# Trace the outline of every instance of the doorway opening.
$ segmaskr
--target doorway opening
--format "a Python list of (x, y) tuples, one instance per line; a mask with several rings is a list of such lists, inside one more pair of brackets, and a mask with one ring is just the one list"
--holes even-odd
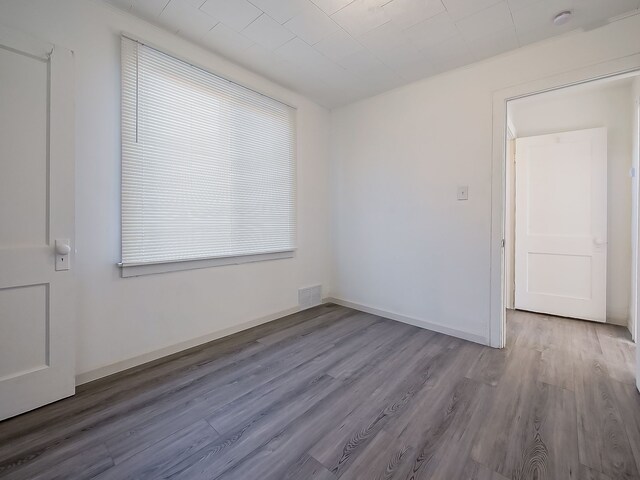
[(638, 176), (640, 71), (636, 70), (505, 99), (506, 126), (503, 187), (503, 240), (502, 345), (493, 346), (503, 346), (507, 336), (506, 317), (521, 312), (550, 318), (559, 317), (618, 325), (628, 329), (630, 338), (637, 339), (638, 215)]

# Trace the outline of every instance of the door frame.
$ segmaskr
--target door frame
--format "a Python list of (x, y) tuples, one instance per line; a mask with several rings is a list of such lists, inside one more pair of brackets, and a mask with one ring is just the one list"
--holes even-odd
[[(529, 82), (493, 91), (491, 202), (490, 282), (490, 313), (488, 337), (490, 346), (497, 348), (504, 348), (506, 340), (506, 308), (505, 287), (506, 273), (505, 250), (506, 199), (507, 125), (507, 102), (514, 100), (607, 78), (636, 74), (640, 72), (640, 53), (600, 63)], [(634, 310), (632, 314), (632, 324), (636, 326), (638, 313)], [(634, 236), (633, 244), (637, 249), (637, 232), (632, 232)], [(638, 272), (637, 265), (632, 271)]]
[[(640, 177), (639, 169), (640, 165), (640, 89), (636, 85), (640, 85), (640, 76), (634, 78), (632, 89), (633, 93), (633, 113), (634, 119), (633, 144), (635, 151), (632, 150), (632, 167), (633, 176), (632, 193), (632, 218), (631, 222), (632, 230), (632, 257), (631, 312), (632, 327), (631, 332), (633, 341), (638, 342), (640, 326), (639, 327), (640, 313), (639, 297), (640, 293)], [(640, 355), (637, 355), (638, 363), (638, 372), (640, 373)], [(640, 374), (636, 381), (640, 382)]]

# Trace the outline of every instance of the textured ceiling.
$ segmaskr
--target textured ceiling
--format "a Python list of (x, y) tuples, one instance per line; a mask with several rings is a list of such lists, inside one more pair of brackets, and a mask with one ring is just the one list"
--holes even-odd
[[(579, 28), (590, 28), (605, 23), (608, 19), (640, 9), (640, 0), (103, 0), (219, 53), (233, 61), (307, 96), (328, 107), (339, 106), (426, 77)], [(572, 20), (560, 27), (554, 26), (551, 19), (562, 10), (572, 10)]]

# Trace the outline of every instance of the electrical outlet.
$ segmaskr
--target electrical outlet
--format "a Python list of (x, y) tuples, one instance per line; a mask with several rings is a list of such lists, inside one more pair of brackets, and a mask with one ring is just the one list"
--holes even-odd
[(468, 200), (468, 186), (459, 186), (457, 189), (457, 200)]

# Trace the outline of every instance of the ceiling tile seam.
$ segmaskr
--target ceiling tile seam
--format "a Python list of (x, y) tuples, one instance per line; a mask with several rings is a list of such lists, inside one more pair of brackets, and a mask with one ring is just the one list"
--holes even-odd
[[(285, 22), (281, 23), (274, 18), (266, 12), (260, 7), (251, 0), (247, 0), (248, 4), (249, 3), (262, 12), (262, 14), (267, 16), (280, 25), (284, 26), (284, 23), (288, 22), (290, 19), (295, 17), (295, 15), (289, 19), (288, 18)], [(252, 23), (256, 20), (258, 19), (256, 18), (255, 20), (250, 23)], [(250, 24), (245, 27), (246, 29)], [(205, 4), (206, 2), (206, 0), (205, 0)]]
[[(341, 11), (355, 2), (357, 0), (351, 0), (350, 2), (345, 5), (341, 7), (336, 11), (329, 15), (331, 17)], [(309, 0), (313, 3), (317, 6), (317, 5), (314, 0)]]
[[(333, 19), (331, 15), (326, 14), (317, 4), (311, 0), (309, 0), (309, 3), (318, 10), (321, 14), (326, 16), (330, 21), (332, 21), (335, 26), (339, 28), (342, 26)], [(288, 27), (285, 25), (295, 18), (298, 15), (296, 15), (281, 25), (283, 26), (301, 40), (305, 41), (300, 37)], [(324, 37), (323, 37), (314, 44), (310, 44), (306, 41), (304, 42), (311, 46), (315, 45), (331, 35), (330, 34)]]
[[(332, 17), (340, 11), (355, 2), (354, 0), (330, 15), (328, 15), (314, 2), (310, 0), (310, 2), (332, 21), (338, 28), (348, 35), (374, 58), (389, 70), (393, 77), (400, 79), (405, 78), (401, 75), (397, 74), (391, 66), (380, 58), (376, 53), (361, 42), (358, 37), (353, 35)], [(295, 36), (273, 51), (277, 54), (277, 50), (297, 38), (298, 39), (314, 49), (323, 57), (340, 69), (350, 73), (359, 78), (364, 79), (361, 75), (355, 72), (352, 72), (338, 63), (329, 58), (321, 52), (313, 47), (328, 37), (323, 37), (315, 43), (310, 44), (290, 30), (285, 25), (290, 19), (283, 23), (278, 22), (266, 12), (249, 0), (247, 1), (263, 13), (260, 15), (266, 15), (277, 23), (283, 26)], [(261, 17), (259, 16), (248, 25), (241, 30), (236, 32), (244, 37), (248, 39), (242, 32)], [(368, 31), (368, 32), (373, 31), (387, 24), (393, 20), (390, 19), (382, 24)], [(199, 10), (206, 14), (201, 8), (206, 2), (206, 0), (200, 5)], [(395, 0), (390, 0), (382, 5), (383, 6), (391, 3)], [(209, 31), (213, 30), (217, 24), (216, 23)], [(423, 51), (425, 49), (416, 49), (419, 51)], [(431, 18), (436, 15), (431, 16), (426, 19)], [(225, 24), (228, 28), (233, 28), (231, 27)], [(408, 27), (401, 30), (405, 31)], [(447, 10), (445, 5), (442, 6)], [(217, 22), (221, 24), (225, 22)], [(295, 16), (291, 18), (295, 18)], [(463, 39), (463, 41), (467, 42)]]
[[(381, 58), (371, 49), (365, 45), (360, 42), (359, 37), (352, 35), (338, 24), (342, 29), (346, 33), (363, 47), (370, 54), (383, 65), (389, 69), (393, 74), (395, 69), (386, 62)], [(381, 28), (394, 20), (390, 19), (384, 23), (373, 28), (364, 33), (369, 33)], [(457, 22), (452, 21), (458, 33), (462, 38), (466, 46), (466, 41), (459, 30), (457, 26)], [(437, 13), (420, 21), (419, 23), (426, 21), (438, 15)], [(418, 52), (423, 53), (428, 48), (419, 48), (414, 45)], [(450, 13), (447, 8), (443, 1), (442, 3), (443, 7), (449, 18)], [(403, 32), (412, 27), (410, 26), (399, 29)], [(390, 0), (381, 6), (387, 5), (391, 3), (396, 0)], [(435, 45), (439, 45), (443, 43), (448, 40), (444, 40), (435, 44)], [(404, 78), (401, 74), (396, 74), (400, 79)], [(432, 62), (428, 62), (429, 66), (433, 66)], [(479, 11), (474, 13), (480, 13), (482, 10)], [(345, 5), (344, 8), (349, 5)], [(338, 13), (337, 11), (333, 14)], [(467, 18), (468, 16), (463, 17)], [(363, 33), (361, 36), (365, 34)]]
[[(314, 47), (327, 38), (333, 34), (331, 34), (324, 38), (313, 44), (309, 43), (300, 37), (294, 34), (294, 37), (288, 40), (274, 51), (277, 55), (277, 50), (283, 48), (284, 46), (297, 39), (313, 49), (321, 56), (329, 62), (333, 64), (340, 69), (346, 72), (353, 73), (341, 65), (337, 62), (327, 56), (322, 52)], [(342, 30), (345, 33), (360, 45), (363, 49), (368, 51), (367, 47), (360, 42), (357, 38), (352, 35), (337, 22), (333, 21), (341, 31)], [(311, 2), (315, 4), (312, 0), (310, 0)]]
[[(364, 46), (359, 36), (355, 36), (350, 33), (332, 18), (332, 20), (338, 27), (337, 31), (341, 31), (345, 35), (344, 42), (353, 43), (353, 47), (358, 49), (359, 52), (366, 53), (386, 67), (385, 69), (380, 69), (380, 75), (386, 75), (391, 69), (391, 73), (395, 74), (391, 80), (391, 82), (385, 82), (389, 85), (386, 89), (380, 90), (380, 92), (395, 88), (401, 85), (397, 82), (402, 79), (411, 81), (418, 79), (409, 73), (409, 78), (406, 76), (399, 73), (404, 72), (403, 67), (396, 68), (392, 67), (386, 62), (381, 60), (381, 58), (387, 58), (392, 65), (396, 63), (392, 59), (396, 57), (386, 56), (380, 57), (381, 53), (392, 51), (384, 48), (384, 42), (380, 48), (373, 49), (369, 44), (365, 45)], [(350, 78), (345, 77), (345, 81), (354, 80), (361, 77), (357, 69), (351, 70), (346, 69), (337, 61), (335, 61), (316, 48), (323, 39), (319, 40), (311, 45), (307, 42), (293, 33), (294, 36), (292, 40), (296, 38), (300, 41), (308, 46), (312, 47), (314, 51), (314, 55), (318, 55), (326, 60), (331, 65), (338, 67), (336, 70), (336, 75), (331, 75), (327, 78), (330, 80), (341, 80), (339, 71), (348, 71)], [(514, 51), (517, 49), (522, 47), (521, 31), (516, 28), (515, 29), (514, 20), (513, 6), (507, 3), (509, 9), (511, 24), (511, 26), (501, 30), (501, 32), (485, 33), (479, 38), (494, 37), (495, 40), (503, 37), (499, 35), (495, 35), (492, 33), (503, 33), (509, 36), (514, 34), (514, 37), (510, 37), (514, 40), (513, 44), (518, 46), (510, 50)], [(411, 69), (411, 65), (415, 64), (417, 66), (422, 65), (423, 61), (425, 67), (429, 67), (428, 56), (422, 58), (418, 55), (415, 56), (415, 62), (411, 56), (411, 50), (406, 49), (411, 46), (411, 41), (409, 39), (402, 45), (398, 45), (397, 48), (400, 56), (405, 58), (405, 53), (409, 55), (406, 58), (410, 61), (405, 64)], [(468, 55), (473, 52), (468, 51), (473, 43), (473, 40), (469, 40), (464, 36), (462, 35), (462, 31), (458, 23), (464, 18), (468, 18), (468, 15), (463, 16), (455, 22), (451, 23), (455, 25), (454, 31), (456, 32), (452, 39), (457, 37), (457, 42), (464, 45), (467, 51), (466, 53), (470, 61), (476, 54), (470, 56)], [(323, 88), (318, 89), (315, 95), (313, 93), (303, 82), (288, 86), (293, 89), (291, 90), (302, 92), (308, 92), (312, 96), (309, 98), (319, 95), (326, 100), (331, 97), (332, 93), (328, 91), (326, 92), (322, 92)], [(226, 58), (235, 63), (238, 63), (244, 66), (253, 72), (264, 75), (260, 70), (260, 68), (254, 69), (251, 65), (240, 59), (222, 54)], [(195, 6), (199, 2), (194, 2), (193, 6), (202, 12), (209, 18), (216, 22), (213, 26), (209, 27), (207, 31), (210, 31), (217, 27), (221, 22), (214, 18), (208, 13)], [(165, 2), (164, 6), (159, 14), (154, 14), (154, 16), (149, 18), (157, 18), (156, 15), (161, 16), (173, 0)], [(444, 42), (440, 40), (434, 47), (430, 46), (417, 49), (417, 51), (422, 52), (426, 50), (431, 50), (432, 48), (436, 48)], [(329, 82), (328, 88), (336, 91), (336, 88), (340, 87), (340, 83)], [(247, 38), (240, 33), (249, 26), (243, 28), (240, 30), (236, 30), (235, 28), (229, 27), (231, 30), (241, 35), (242, 38)], [(258, 7), (252, 4), (258, 12), (263, 12), (259, 15), (265, 14), (272, 19), (270, 15)], [(294, 67), (298, 65), (294, 62), (285, 61), (281, 56), (280, 60)], [(345, 100), (353, 96), (351, 93), (343, 95), (344, 99)], [(354, 2), (352, 1), (334, 13), (334, 14), (352, 4)], [(423, 75), (425, 78), (436, 74), (439, 72), (434, 72), (429, 74)], [(280, 80), (275, 79), (269, 75), (267, 77), (271, 77), (275, 83), (280, 84)], [(130, 12), (133, 10), (130, 3), (130, 6), (124, 10)], [(607, 23), (612, 23), (610, 22), (618, 19), (614, 17), (611, 17)], [(559, 36), (557, 35), (551, 35), (551, 37), (546, 36), (542, 40)], [(478, 59), (476, 56), (475, 61), (471, 61), (468, 65), (477, 63)], [(320, 82), (324, 88), (326, 84), (323, 82), (318, 81), (318, 87), (320, 87)], [(445, 5), (444, 11), (446, 11), (448, 16), (451, 16)], [(334, 43), (334, 46), (340, 46), (340, 41), (338, 38), (338, 43)], [(404, 31), (408, 27), (401, 27), (399, 31)], [(309, 0), (317, 7), (319, 7), (313, 0)], [(371, 31), (381, 27), (378, 26), (367, 31)], [(473, 13), (480, 13), (485, 10), (483, 9)], [(576, 30), (575, 29), (564, 33), (568, 34)], [(207, 2), (203, 1), (199, 4), (202, 6)], [(327, 16), (331, 18), (333, 14), (330, 15), (324, 12)], [(371, 95), (370, 93), (365, 93), (365, 97)], [(385, 5), (391, 4), (393, 0), (390, 2), (386, 2)], [(636, 12), (631, 14), (633, 15), (639, 13), (636, 8)], [(326, 101), (321, 101), (320, 104), (326, 104)], [(638, 0), (638, 8), (640, 8), (640, 0)], [(382, 26), (386, 25), (390, 21), (386, 21)], [(211, 48), (215, 50), (212, 45), (205, 48)], [(355, 97), (360, 97), (360, 94), (356, 94)], [(508, 31), (513, 27), (513, 32)], [(329, 36), (325, 36), (324, 39), (329, 38)], [(329, 103), (334, 103), (333, 101), (329, 100)], [(624, 17), (628, 16), (630, 14), (625, 14)], [(345, 82), (345, 89), (348, 86)], [(258, 20), (259, 16), (253, 20)], [(183, 31), (188, 33), (188, 29)], [(182, 30), (178, 30), (178, 32), (183, 32)], [(496, 45), (500, 43), (495, 41)], [(367, 74), (365, 78), (370, 77)], [(249, 4), (252, 0), (248, 0)], [(342, 104), (342, 101), (337, 102)], [(380, 52), (377, 54), (373, 52)], [(579, 27), (577, 30), (581, 30)], [(491, 44), (487, 44), (488, 47)]]
[[(309, 43), (300, 37), (288, 27), (285, 25), (290, 21), (297, 17), (299, 13), (289, 18), (283, 22), (278, 21), (262, 9), (251, 0), (246, 0), (272, 20), (285, 28), (295, 36), (283, 44), (284, 45), (295, 38), (297, 38), (303, 41), (308, 45), (313, 47), (330, 36), (330, 34), (321, 38), (316, 42), (312, 44)], [(353, 38), (356, 39), (351, 35), (337, 22), (331, 17), (336, 13), (357, 0), (353, 0), (339, 9), (339, 10), (329, 15), (312, 0), (308, 0), (313, 7), (317, 8), (319, 12), (333, 22), (336, 27), (342, 30)], [(200, 5), (202, 6), (208, 0), (206, 0)], [(251, 23), (255, 22), (259, 17), (252, 21)], [(244, 31), (250, 24), (241, 31)], [(390, 0), (390, 2), (395, 0)]]
[[(366, 46), (359, 41), (357, 37), (354, 36), (349, 32), (341, 25), (339, 23), (332, 19), (339, 29), (347, 35), (359, 45), (363, 49), (368, 50)], [(336, 31), (328, 36), (319, 41), (312, 45), (311, 45), (306, 42), (304, 42), (313, 47), (314, 47), (324, 40), (325, 40), (336, 33)], [(317, 51), (322, 55), (329, 60), (339, 66), (342, 66), (333, 60), (328, 58), (323, 52)], [(303, 41), (305, 40), (300, 39)]]
[[(397, 79), (406, 79), (406, 77), (396, 72), (394, 68), (386, 62), (371, 49), (365, 45), (362, 44), (358, 37), (354, 36), (350, 33), (331, 17), (336, 14), (336, 13), (354, 2), (352, 1), (331, 15), (327, 15), (334, 23), (339, 28), (357, 43), (382, 65), (388, 69), (390, 74)], [(365, 78), (360, 73), (351, 71), (329, 58), (321, 52), (313, 47), (327, 37), (324, 37), (314, 44), (310, 44), (292, 32), (291, 33), (295, 36), (273, 51), (277, 54), (276, 50), (297, 38), (298, 39), (316, 50), (317, 53), (323, 57), (329, 62), (334, 65), (339, 69), (349, 73), (358, 78), (365, 80)], [(257, 17), (248, 25), (239, 31), (225, 24), (229, 28), (230, 28), (247, 40), (251, 40), (247, 36), (242, 34), (246, 29), (263, 15), (265, 15), (270, 18), (276, 23), (281, 24), (278, 22), (266, 12), (248, 0), (256, 9), (263, 13)], [(468, 42), (461, 34), (456, 22), (453, 22), (466, 47), (469, 48)], [(391, 18), (384, 23), (368, 31), (370, 32), (380, 28), (392, 21)], [(207, 2), (204, 0), (198, 8), (201, 12), (213, 19), (216, 20), (200, 8)], [(225, 23), (217, 20), (217, 23), (210, 28), (209, 31), (213, 30), (219, 23)], [(315, 2), (311, 1), (312, 4), (321, 11), (322, 11)], [(172, 0), (168, 0), (162, 10), (162, 12), (171, 1)], [(395, 0), (391, 0), (381, 5), (383, 6), (391, 3)], [(418, 52), (422, 52), (426, 49), (421, 49), (416, 47)], [(281, 57), (279, 58), (289, 64), (290, 63)], [(445, 4), (442, 5), (448, 13), (448, 11)], [(428, 62), (429, 66), (433, 66), (432, 62)], [(481, 13), (484, 9), (483, 9), (475, 13)], [(439, 41), (437, 45), (444, 43)], [(401, 30), (406, 31), (408, 27)], [(426, 19), (431, 18), (436, 15), (431, 16)], [(462, 17), (467, 18), (468, 16)], [(282, 25), (286, 27), (283, 23)]]
[(482, 8), (479, 10), (468, 13), (464, 15), (459, 18), (454, 22), (451, 16), (451, 13), (447, 7), (444, 1), (442, 3), (450, 18), (452, 23), (456, 23), (477, 14), (481, 13), (486, 10), (493, 7), (502, 1), (506, 2), (508, 7), (508, 0), (496, 0), (495, 2)]
[[(217, 23), (210, 28), (207, 33), (211, 32), (213, 30), (220, 24), (221, 24), (230, 29), (245, 39), (252, 42), (253, 44), (257, 43), (242, 33), (251, 25), (259, 19), (262, 15), (266, 15), (270, 17), (267, 13), (263, 11), (258, 7), (253, 4), (250, 0), (246, 1), (257, 9), (262, 13), (254, 19), (247, 25), (240, 30), (238, 30), (224, 22), (213, 17), (210, 14), (200, 8), (208, 1), (204, 0), (202, 4), (198, 8), (199, 11), (216, 21)], [(226, 56), (224, 57), (230, 60), (234, 60), (231, 58)], [(250, 46), (246, 48), (252, 48)]]
[(515, 20), (514, 20), (512, 8), (509, 2), (507, 2), (507, 7), (509, 10), (510, 15), (512, 24), (514, 29), (514, 32), (516, 36), (516, 40), (517, 42), (518, 48), (521, 48), (522, 46), (520, 39), (518, 35), (518, 31), (516, 27)]
[[(295, 36), (274, 50), (273, 49), (273, 53), (277, 55), (280, 60), (297, 68), (301, 68), (295, 64), (284, 58), (277, 52), (283, 47), (296, 39), (302, 42), (313, 49), (313, 46), (298, 36)], [(323, 53), (314, 48), (318, 55), (322, 56), (326, 60), (337, 67), (338, 69), (342, 70), (346, 73), (352, 73), (342, 66), (328, 57)], [(329, 88), (331, 87), (322, 79), (320, 78), (316, 80), (326, 87)]]
[[(336, 22), (342, 31), (355, 41), (362, 49), (366, 51), (374, 58), (393, 73), (395, 73), (393, 67), (376, 55), (374, 51), (365, 45), (360, 41), (358, 36), (354, 36), (337, 22)], [(360, 79), (367, 80), (362, 75), (356, 72), (352, 72), (336, 62), (333, 62), (337, 65), (346, 70), (353, 75)], [(372, 32), (386, 25), (392, 21), (390, 18), (388, 21), (369, 30), (366, 33)], [(400, 74), (396, 74), (398, 79), (408, 80)], [(336, 13), (352, 3), (352, 2), (334, 13)], [(400, 31), (406, 31), (409, 27), (404, 28)], [(391, 3), (395, 0), (391, 0), (384, 5)], [(427, 20), (435, 15), (431, 16), (423, 20)], [(416, 47), (419, 52), (421, 50)]]
[[(236, 58), (229, 56), (221, 51), (213, 50), (213, 52), (228, 61), (242, 67), (255, 74), (263, 77), (269, 80), (275, 84), (291, 90), (292, 91), (309, 98), (326, 108), (329, 108), (317, 99), (313, 100), (313, 97), (310, 92), (305, 92), (305, 90), (294, 86), (284, 86), (282, 82), (244, 62)], [(217, 25), (222, 24), (241, 35), (241, 33), (220, 21), (212, 17), (206, 12), (197, 7), (198, 10), (216, 22), (208, 31), (212, 31)], [(144, 21), (148, 22), (155, 27), (166, 30), (166, 28), (158, 25), (145, 18), (139, 17), (137, 14), (136, 17)], [(123, 10), (130, 14), (135, 15), (131, 5), (128, 10)], [(284, 59), (280, 58), (280, 60), (296, 67), (296, 65), (292, 64)], [(206, 49), (210, 49), (211, 47), (200, 44), (199, 46)], [(327, 88), (330, 87), (321, 80), (318, 81)], [(162, 11), (163, 11), (172, 0), (168, 0)], [(204, 0), (200, 6), (207, 2)], [(159, 19), (160, 14), (156, 15)], [(181, 32), (178, 29), (176, 33)], [(244, 38), (248, 37), (242, 35)]]
[[(236, 33), (243, 34), (241, 33), (245, 31), (246, 30), (253, 24), (257, 21), (263, 16), (266, 16), (272, 19), (273, 21), (273, 18), (271, 17), (265, 12), (261, 10), (262, 13), (257, 17), (254, 19), (247, 25), (241, 30)], [(245, 36), (247, 35), (242, 35), (246, 38), (249, 38)]]
[[(209, 28), (206, 33), (199, 37), (195, 37), (199, 40), (197, 41), (203, 41), (204, 37), (210, 32), (217, 26), (221, 23), (221, 22), (216, 19), (213, 18), (213, 17), (209, 17), (213, 19), (216, 23)], [(178, 29), (176, 33), (181, 34), (179, 33), (183, 33), (183, 30)]]
[(172, 0), (167, 0), (165, 4), (158, 15), (158, 17), (160, 17), (167, 7)]
[[(473, 52), (472, 46), (469, 43), (469, 42), (462, 33), (458, 25), (458, 22), (454, 22), (454, 25), (459, 36), (466, 47), (467, 50), (469, 54), (473, 57), (474, 61), (470, 63), (474, 63), (478, 61), (478, 59), (474, 53)], [(473, 13), (475, 14), (480, 13), (483, 11), (481, 10), (480, 11)], [(476, 39), (481, 41), (481, 38)], [(469, 16), (465, 17), (463, 18), (469, 18)], [(464, 19), (460, 19), (459, 21), (463, 20)]]
[[(522, 33), (516, 26), (515, 31), (516, 39), (518, 43), (519, 48), (522, 48), (525, 44), (522, 39)], [(512, 13), (512, 20), (513, 18), (513, 11)], [(515, 20), (514, 22), (514, 27), (515, 25)], [(511, 12), (511, 8), (510, 6), (510, 10)]]
[[(473, 15), (479, 14), (488, 9), (496, 5), (501, 2), (497, 2), (485, 8), (459, 19), (453, 23), (459, 36), (462, 40), (466, 46), (470, 53), (475, 58), (474, 63), (478, 60), (473, 52), (473, 49), (466, 37), (462, 33), (458, 25), (461, 21), (470, 17)], [(518, 46), (515, 50), (522, 47), (520, 39), (518, 30), (516, 27), (511, 8), (506, 0), (504, 0), (507, 5), (509, 12), (513, 29), (515, 33)], [(484, 35), (477, 38), (474, 40), (482, 40), (490, 37), (491, 33), (487, 35)], [(442, 44), (444, 42), (439, 42), (433, 46)]]
[[(366, 51), (382, 65), (388, 69), (392, 75), (394, 77), (400, 80), (407, 80), (406, 78), (396, 72), (395, 69), (386, 62), (380, 57), (370, 48), (365, 45), (360, 41), (358, 36), (354, 36), (335, 20), (334, 21), (338, 27), (355, 41)], [(392, 22), (392, 18), (385, 22), (363, 33), (360, 37), (366, 33), (372, 32)], [(363, 76), (358, 73), (350, 71), (336, 62), (332, 62), (340, 67), (361, 79), (366, 80)], [(356, 1), (354, 0), (349, 3), (330, 15), (330, 18)], [(382, 7), (391, 3), (396, 0), (390, 0), (379, 6)], [(422, 20), (425, 21), (436, 16), (438, 14), (435, 14)], [(411, 27), (406, 27), (401, 29), (401, 31), (406, 31)], [(416, 47), (417, 52), (423, 52), (424, 50)], [(443, 6), (446, 12), (447, 10), (446, 6), (443, 2)], [(433, 66), (430, 61), (428, 66)], [(318, 52), (323, 56), (322, 52)]]
[[(262, 13), (255, 18), (247, 25), (240, 30), (239, 30), (228, 24), (211, 16), (209, 13), (201, 8), (206, 4), (208, 0), (204, 0), (197, 9), (204, 14), (218, 21), (218, 23), (212, 27), (209, 31), (213, 30), (217, 25), (221, 23), (235, 32), (239, 34), (247, 27), (256, 20), (263, 14), (266, 12), (263, 11), (248, 0), (246, 1)], [(243, 37), (247, 37), (243, 35)]]
[[(210, 19), (215, 22), (207, 31), (207, 33), (214, 29), (217, 25), (221, 23), (218, 19), (213, 17), (206, 12), (199, 8), (208, 0), (203, 0), (199, 7), (193, 7), (204, 15)], [(156, 18), (160, 18), (163, 13), (164, 13), (166, 9), (173, 0), (168, 0), (164, 6), (158, 14)], [(133, 0), (131, 6), (125, 11), (133, 13)], [(173, 32), (178, 34), (183, 32), (183, 29), (178, 29)], [(206, 35), (206, 33), (200, 37), (195, 37), (200, 40)], [(141, 16), (137, 18), (142, 18)], [(161, 28), (166, 28), (165, 26)]]
[[(313, 47), (322, 41), (332, 34), (323, 37), (315, 43), (311, 44), (307, 42), (285, 25), (297, 16), (297, 14), (282, 23), (278, 21), (250, 0), (246, 1), (262, 12), (263, 13), (253, 20), (245, 27), (239, 31), (234, 29), (237, 33), (241, 34), (252, 24), (256, 21), (263, 15), (265, 15), (276, 23), (287, 29), (288, 31), (294, 35), (294, 37), (288, 40), (278, 48), (282, 47), (291, 41), (297, 38), (302, 41), (309, 46)], [(310, 4), (312, 4), (321, 13), (331, 20), (337, 28), (341, 29), (355, 39), (355, 38), (348, 33), (340, 24), (333, 19), (331, 15), (326, 14), (313, 0), (308, 0)], [(208, 0), (203, 0), (205, 1), (197, 8), (204, 13), (208, 14), (199, 8)], [(334, 61), (325, 56), (330, 62), (335, 63)], [(241, 35), (245, 38), (249, 38), (245, 35)], [(232, 28), (231, 26), (225, 24), (227, 27)], [(223, 21), (218, 23), (224, 23)], [(354, 0), (350, 3), (353, 3)], [(323, 54), (319, 52), (317, 53)]]

